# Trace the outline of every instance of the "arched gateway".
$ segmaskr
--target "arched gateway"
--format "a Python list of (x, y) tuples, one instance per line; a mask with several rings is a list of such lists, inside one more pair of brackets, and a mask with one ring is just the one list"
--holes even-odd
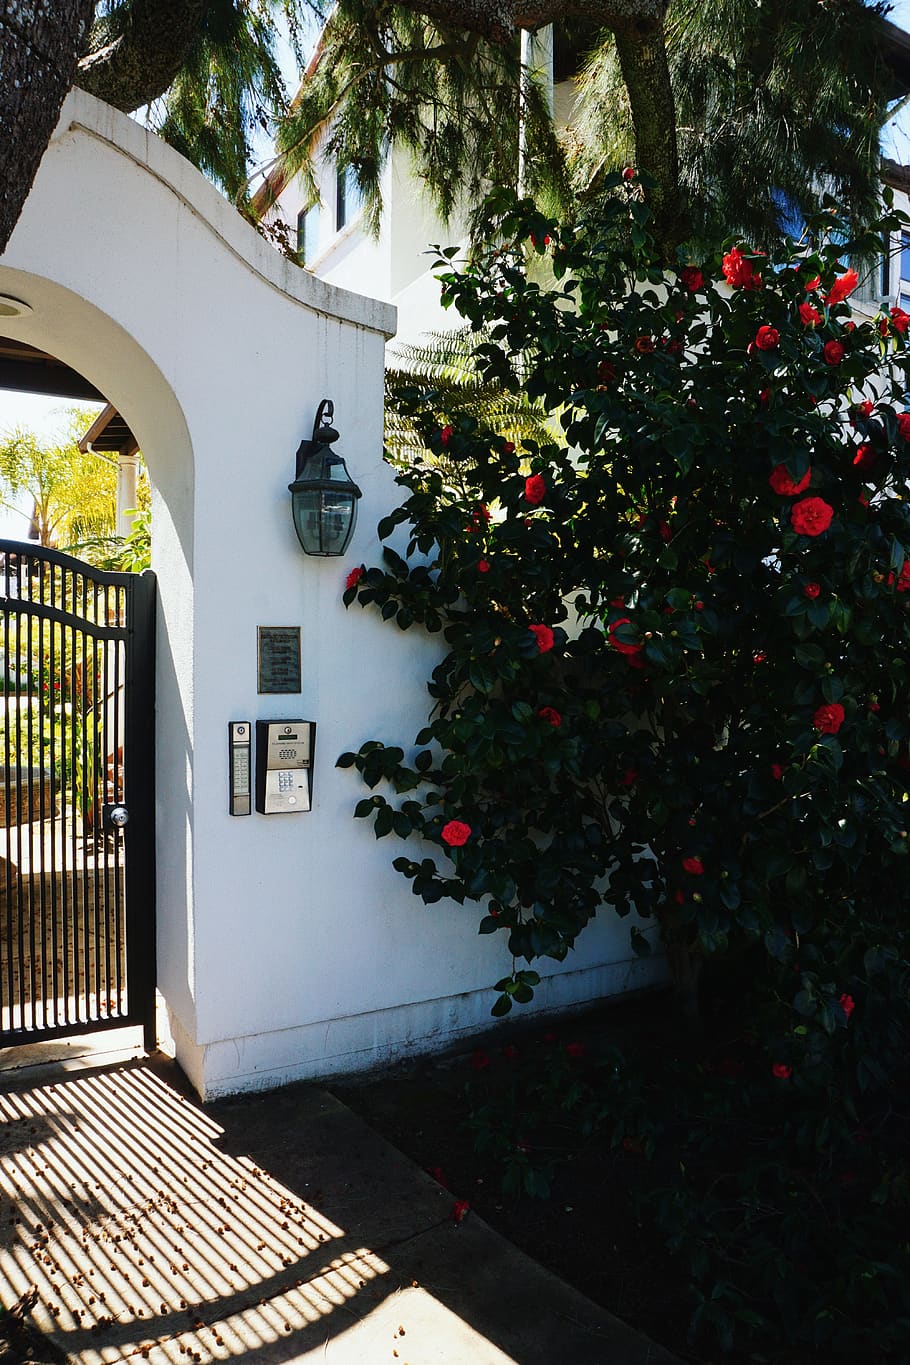
[[(432, 645), (415, 637), (390, 638), (381, 622), (341, 604), (344, 574), (379, 553), (372, 528), (396, 501), (391, 472), (381, 461), (384, 342), (394, 329), (393, 309), (321, 283), (271, 250), (189, 163), (137, 124), (78, 90), (70, 95), (0, 269), (0, 292), (28, 306), (19, 316), (0, 319), (0, 333), (54, 355), (84, 375), (123, 415), (146, 456), (153, 489), (153, 567), (158, 579), (154, 836), (157, 868), (158, 977), (181, 1063), (204, 1096), (364, 1066), (411, 1049), (439, 1044), (488, 1023), (489, 985), (505, 968), (468, 915), (421, 909), (389, 865), (389, 850), (350, 815), (358, 794), (350, 774), (334, 770), (335, 756), (371, 737), (415, 733), (421, 723)], [(363, 493), (358, 531), (346, 562), (303, 558), (294, 535), (287, 486), (294, 475), (294, 452), (324, 397), (333, 400), (340, 449)], [(319, 722), (309, 813), (230, 815), (228, 725), (286, 718)], [(567, 968), (555, 969), (539, 994), (542, 1007), (570, 1003), (642, 982), (649, 967), (628, 961), (625, 931), (606, 920)], [(262, 628), (271, 644), (301, 637), (301, 669), (263, 685)]]

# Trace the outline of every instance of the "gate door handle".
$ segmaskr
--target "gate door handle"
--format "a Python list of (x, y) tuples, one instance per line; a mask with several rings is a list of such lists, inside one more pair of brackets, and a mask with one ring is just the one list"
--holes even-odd
[(129, 822), (129, 811), (123, 804), (104, 804), (102, 814), (104, 828), (109, 831), (121, 829)]

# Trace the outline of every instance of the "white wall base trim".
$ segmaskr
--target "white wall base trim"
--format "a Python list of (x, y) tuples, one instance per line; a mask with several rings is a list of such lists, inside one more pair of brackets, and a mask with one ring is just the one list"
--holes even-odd
[[(270, 1089), (297, 1080), (322, 1080), (345, 1074), (370, 1071), (418, 1055), (443, 1051), (458, 1041), (498, 1026), (489, 1014), (494, 998), (492, 990), (482, 990), (314, 1023), (280, 1031), (196, 1044), (178, 1026), (174, 1031), (177, 1059), (203, 1100), (212, 1100), (229, 1094)], [(531, 1005), (515, 1007), (508, 1020), (574, 1012), (603, 1000), (665, 982), (669, 977), (664, 957), (657, 955), (544, 977)]]

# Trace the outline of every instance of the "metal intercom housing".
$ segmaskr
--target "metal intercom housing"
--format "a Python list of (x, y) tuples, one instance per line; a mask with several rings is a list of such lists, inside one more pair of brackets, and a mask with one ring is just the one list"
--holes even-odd
[(316, 723), (299, 720), (256, 721), (256, 810), (264, 814), (305, 812), (311, 809), (313, 759)]
[(252, 810), (251, 793), (252, 772), (251, 755), (252, 728), (249, 721), (229, 722), (229, 808), (231, 816), (241, 816), (250, 815)]

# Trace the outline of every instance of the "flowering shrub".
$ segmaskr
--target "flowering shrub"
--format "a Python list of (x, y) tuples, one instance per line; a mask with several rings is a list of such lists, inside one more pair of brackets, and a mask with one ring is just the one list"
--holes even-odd
[[(408, 400), (425, 436), (426, 458), (398, 475), (407, 499), (379, 525), (381, 537), (407, 526), (405, 554), (388, 546), (383, 564), (349, 576), (343, 600), (377, 608), (400, 627), (441, 633), (447, 650), (428, 684), (434, 710), (412, 756), (374, 740), (338, 761), (357, 768), (373, 792), (355, 811), (373, 819), (376, 835), (421, 836), (425, 847), (394, 860), (423, 901), (477, 901), (482, 933), (505, 932), (515, 959), (563, 958), (588, 920), (605, 906), (657, 921), (683, 987), (693, 995), (700, 963), (725, 954), (758, 953), (781, 992), (829, 1036), (847, 1023), (839, 999), (848, 992), (861, 1014), (866, 994), (860, 953), (830, 969), (829, 942), (845, 922), (863, 921), (866, 947), (881, 942), (905, 913), (910, 723), (905, 702), (910, 621), (904, 558), (910, 548), (905, 328), (892, 314), (854, 323), (848, 303), (856, 278), (839, 263), (846, 247), (821, 235), (759, 255), (742, 243), (665, 278), (650, 252), (645, 209), (629, 184), (608, 217), (565, 227), (522, 205), (493, 205), (486, 239), (499, 243), (461, 272), (444, 265), (444, 300), (495, 338), (477, 347), (480, 374), (547, 404), (562, 432), (551, 444), (518, 448), (455, 412), (437, 412), (420, 395)], [(536, 973), (522, 970), (500, 984), (495, 1014), (531, 997)], [(544, 290), (527, 267), (528, 252), (547, 259), (555, 282)], [(797, 1069), (798, 1042), (770, 1061)], [(406, 799), (396, 804), (375, 790), (384, 781)], [(645, 952), (649, 943), (636, 923), (632, 942)], [(844, 226), (828, 214), (824, 226), (839, 235)]]

